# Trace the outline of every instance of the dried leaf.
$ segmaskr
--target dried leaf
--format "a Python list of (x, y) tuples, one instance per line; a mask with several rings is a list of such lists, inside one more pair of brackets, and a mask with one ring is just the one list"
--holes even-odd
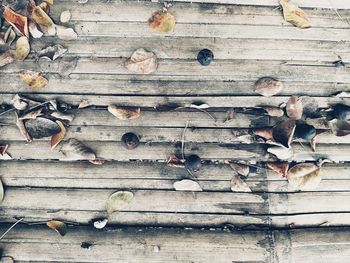
[(32, 138), (38, 139), (48, 137), (50, 137), (60, 132), (61, 130), (60, 125), (55, 122), (49, 119), (41, 117), (39, 117), (35, 119), (26, 120), (25, 125), (26, 129)]
[(55, 118), (63, 120), (66, 120), (70, 122), (73, 121), (74, 117), (74, 115), (72, 114), (66, 114), (56, 111), (54, 113), (53, 111), (50, 115)]
[(40, 6), (37, 6), (33, 9), (32, 14), (32, 18), (36, 24), (38, 24), (41, 28), (42, 29), (46, 29), (45, 31), (47, 31), (47, 29), (51, 27), (55, 25), (54, 24), (52, 20), (48, 15)]
[(286, 147), (289, 148), (292, 141), (296, 126), (294, 120), (284, 120), (286, 121), (282, 121), (275, 126), (274, 126), (272, 131), (273, 137), (276, 142), (281, 144)]
[(87, 99), (82, 99), (84, 100), (81, 100), (79, 104), (78, 109), (80, 109), (88, 107), (92, 105)]
[(27, 142), (31, 142), (32, 141), (32, 137), (29, 134), (25, 126), (24, 121), (19, 119), (17, 113), (16, 114), (16, 126), (18, 127), (21, 134), (25, 139)]
[(321, 181), (321, 171), (320, 167), (312, 163), (301, 163), (294, 165), (288, 172), (287, 176), (289, 184), (293, 187), (299, 190), (311, 190), (317, 188), (317, 187)]
[(234, 192), (252, 192), (252, 191), (248, 185), (247, 184), (247, 183), (242, 180), (238, 175), (234, 175), (230, 183), (231, 187), (231, 191)]
[(185, 180), (178, 181), (173, 184), (175, 190), (178, 191), (202, 191), (202, 189), (200, 185), (196, 182), (192, 180), (184, 179)]
[(253, 88), (255, 92), (261, 95), (266, 97), (270, 97), (282, 91), (283, 87), (283, 83), (280, 81), (271, 77), (263, 77), (256, 81)]
[(296, 125), (295, 134), (294, 132), (294, 137), (299, 138), (306, 140), (310, 140), (316, 136), (316, 131), (315, 127), (306, 123), (301, 122)]
[(232, 162), (228, 162), (229, 166), (236, 172), (240, 175), (245, 177), (249, 175), (250, 169), (250, 167), (248, 165), (239, 163)]
[(269, 162), (265, 165), (270, 169), (274, 171), (278, 174), (284, 177), (286, 177), (288, 171), (289, 165), (289, 163), (287, 162)]
[(166, 33), (171, 32), (173, 31), (176, 23), (176, 20), (175, 16), (168, 12), (160, 11), (155, 11), (152, 16), (148, 21), (148, 23), (149, 27), (158, 32)]
[(99, 158), (93, 160), (89, 160), (89, 162), (95, 165), (103, 165), (107, 160)]
[(96, 229), (102, 229), (107, 225), (108, 221), (108, 219), (106, 218), (104, 219), (102, 219), (94, 221), (94, 223), (93, 224)]
[(56, 221), (52, 220), (54, 221), (49, 221), (47, 222), (47, 226), (52, 229), (59, 233), (62, 237), (63, 236), (67, 233), (67, 227), (65, 223), (60, 221)]
[(108, 111), (116, 117), (121, 120), (131, 120), (136, 119), (140, 117), (140, 108), (136, 107), (126, 107), (110, 104), (108, 107)]
[(34, 22), (29, 22), (29, 31), (33, 38), (41, 38), (43, 35), (43, 33), (39, 30)]
[(76, 32), (71, 28), (67, 28), (62, 26), (56, 26), (56, 33), (58, 38), (62, 40), (68, 41), (70, 40), (74, 40), (78, 38), (78, 36)]
[(5, 6), (3, 14), (3, 18), (10, 24), (22, 35), (28, 38), (29, 36), (28, 30), (28, 26), (27, 17), (21, 15), (16, 13), (12, 10), (9, 7)]
[(60, 16), (60, 19), (61, 23), (66, 23), (70, 21), (71, 17), (71, 12), (68, 10), (66, 10), (62, 12)]
[(350, 106), (343, 104), (336, 104), (332, 106), (332, 111), (331, 113), (332, 117), (337, 119), (346, 121), (350, 120)]
[(286, 108), (287, 115), (290, 119), (297, 120), (301, 119), (301, 118), (303, 114), (303, 106), (301, 101), (295, 96), (291, 96), (287, 103)]
[(311, 139), (310, 144), (312, 151), (314, 151), (315, 153), (316, 149), (317, 139), (319, 134), (326, 132), (326, 130), (316, 130), (316, 135)]
[(3, 184), (1, 180), (1, 177), (0, 180), (0, 205), (3, 200), (4, 198), (4, 191)]
[(40, 57), (45, 57), (53, 61), (57, 59), (57, 58), (62, 56), (62, 55), (68, 51), (68, 49), (64, 48), (62, 45), (58, 44), (57, 44), (53, 46), (49, 46), (44, 49), (40, 50), (42, 51), (37, 52), (37, 56)]
[(198, 104), (200, 105), (194, 104), (190, 104), (189, 108), (190, 108), (201, 109), (199, 110), (203, 109), (207, 109), (211, 107), (207, 104), (203, 103), (204, 104)]
[(21, 120), (35, 119), (39, 116), (43, 114), (42, 113), (43, 108), (38, 108), (38, 109), (30, 111), (31, 112), (28, 112), (20, 117), (18, 118)]
[(272, 117), (282, 117), (284, 115), (284, 111), (280, 108), (278, 107), (268, 106), (264, 106), (266, 107), (262, 107), (265, 111), (267, 114), (268, 115)]
[(134, 197), (134, 195), (132, 192), (126, 191), (120, 191), (112, 194), (108, 199), (106, 205), (106, 209), (108, 213), (110, 213), (123, 210), (123, 209), (127, 208), (132, 201)]
[(156, 71), (157, 67), (158, 67), (156, 55), (152, 52), (149, 52), (142, 48), (136, 50), (128, 60), (124, 64), (127, 69), (135, 73), (142, 74), (149, 74)]
[(301, 9), (297, 6), (291, 3), (286, 0), (280, 0), (280, 3), (283, 9), (283, 11), (284, 19), (288, 22), (297, 27), (302, 28), (307, 28), (311, 27), (311, 25), (308, 17), (306, 13)]
[(269, 147), (268, 147), (267, 151), (272, 154), (276, 156), (278, 159), (283, 160), (287, 160), (293, 157), (293, 150), (294, 149), (285, 147), (282, 145), (278, 146), (277, 145)]
[(18, 110), (25, 110), (28, 106), (29, 105), (28, 101), (24, 99), (20, 96), (17, 93), (11, 101), (11, 104)]
[(39, 5), (40, 8), (47, 14), (49, 14), (50, 10), (50, 8), (49, 4), (45, 1), (46, 2), (41, 2)]
[(64, 138), (66, 133), (66, 129), (63, 123), (59, 121), (56, 121), (56, 122), (59, 126), (61, 130), (59, 133), (52, 135), (51, 140), (51, 149), (54, 149)]
[(266, 128), (268, 129), (259, 129), (253, 130), (253, 133), (258, 136), (261, 137), (267, 141), (271, 140), (275, 140), (273, 138), (272, 129), (270, 128)]
[(330, 121), (329, 120), (328, 124), (334, 134), (339, 137), (345, 136), (350, 134), (350, 122), (348, 121), (334, 119)]
[(13, 29), (12, 31), (12, 27), (9, 27), (5, 34), (4, 39), (5, 43), (7, 43), (10, 47), (11, 45), (14, 41), (16, 38), (16, 33), (15, 33)]
[(312, 118), (317, 118), (321, 117), (318, 103), (316, 99), (308, 96), (303, 96), (298, 99), (301, 101), (303, 109), (303, 114), (305, 117)]
[(27, 70), (28, 71), (23, 71), (20, 73), (20, 77), (23, 82), (35, 89), (38, 89), (46, 87), (48, 84), (48, 80), (42, 76), (41, 77), (41, 73)]
[(30, 51), (30, 47), (29, 42), (27, 37), (23, 36), (19, 38), (16, 43), (16, 58), (20, 60), (23, 60), (29, 55)]
[(93, 150), (81, 142), (76, 139), (71, 138), (63, 143), (61, 148), (60, 151), (66, 156), (66, 160), (92, 160), (96, 159), (96, 156)]
[(169, 156), (169, 157), (167, 161), (167, 165), (170, 167), (185, 168), (185, 163), (181, 160), (176, 157), (176, 155), (173, 155)]
[(15, 55), (13, 51), (9, 50), (5, 52), (0, 54), (0, 68), (8, 64), (12, 63), (15, 59)]
[(229, 121), (235, 118), (235, 112), (234, 108), (230, 108), (230, 109), (226, 111), (226, 117), (224, 121), (225, 122)]

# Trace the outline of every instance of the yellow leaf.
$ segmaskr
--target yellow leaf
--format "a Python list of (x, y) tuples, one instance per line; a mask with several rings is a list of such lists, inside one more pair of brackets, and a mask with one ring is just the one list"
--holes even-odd
[(41, 74), (37, 72), (29, 71), (23, 71), (20, 73), (20, 77), (23, 82), (35, 89), (39, 89), (44, 87), (47, 86), (48, 82), (48, 80), (41, 76)]
[(56, 122), (59, 126), (61, 130), (60, 132), (54, 135), (52, 135), (51, 140), (51, 149), (53, 149), (64, 139), (66, 132), (66, 130), (64, 124), (60, 121), (56, 121)]
[(29, 42), (27, 37), (23, 36), (19, 38), (16, 43), (16, 55), (17, 59), (22, 60), (24, 60), (28, 55), (30, 51), (30, 47)]
[(168, 12), (158, 11), (156, 11), (148, 21), (149, 27), (158, 32), (168, 33), (169, 32), (173, 31), (175, 26), (176, 20), (175, 16)]
[(311, 27), (310, 21), (307, 14), (301, 9), (297, 6), (291, 3), (287, 2), (287, 0), (281, 0), (280, 3), (283, 9), (284, 19), (288, 22), (297, 27), (302, 28), (307, 28)]
[(52, 20), (42, 8), (38, 6), (37, 6), (33, 9), (32, 14), (32, 19), (38, 24), (43, 27), (48, 28), (49, 28), (54, 25), (53, 21)]
[(64, 236), (67, 232), (67, 227), (65, 223), (60, 221), (48, 221), (47, 224), (48, 227), (56, 231), (62, 236)]

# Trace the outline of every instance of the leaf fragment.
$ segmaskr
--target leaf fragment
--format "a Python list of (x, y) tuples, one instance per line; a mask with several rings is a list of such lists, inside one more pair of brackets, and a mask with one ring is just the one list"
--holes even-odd
[(271, 128), (267, 128), (265, 129), (257, 129), (253, 130), (253, 133), (258, 136), (261, 137), (267, 141), (274, 140), (273, 137), (273, 130)]
[(311, 24), (308, 15), (301, 9), (297, 6), (291, 3), (286, 0), (280, 0), (280, 3), (283, 9), (283, 11), (284, 19), (288, 22), (297, 27), (302, 28), (307, 28), (311, 27)]
[(64, 138), (66, 133), (66, 129), (64, 125), (61, 121), (56, 121), (56, 122), (59, 126), (61, 130), (60, 132), (51, 136), (51, 149), (54, 149)]
[(7, 43), (10, 47), (11, 45), (14, 41), (16, 38), (17, 37), (15, 32), (14, 31), (11, 26), (10, 26), (6, 32), (4, 38), (5, 43)]
[(202, 191), (202, 189), (200, 185), (196, 182), (192, 180), (187, 179), (183, 179), (185, 180), (178, 181), (173, 184), (175, 190), (178, 191)]
[(290, 119), (297, 120), (301, 119), (301, 118), (303, 114), (303, 105), (301, 101), (295, 96), (291, 96), (287, 103), (286, 108), (287, 115)]
[(3, 18), (10, 24), (22, 35), (28, 38), (29, 37), (28, 28), (28, 24), (27, 17), (21, 15), (16, 13), (12, 10), (9, 7), (5, 6), (3, 14)]
[(290, 146), (290, 148), (285, 147), (282, 145), (276, 145), (268, 147), (267, 151), (272, 154), (276, 156), (278, 159), (283, 160), (287, 160), (293, 157), (293, 150)]
[(33, 38), (40, 38), (44, 35), (43, 34), (38, 28), (34, 22), (29, 22), (29, 31)]
[(252, 192), (252, 191), (245, 181), (242, 180), (238, 175), (234, 175), (230, 183), (231, 187), (231, 191), (234, 192)]
[(7, 65), (8, 64), (12, 63), (15, 59), (15, 55), (13, 51), (9, 50), (5, 52), (0, 54), (0, 68)]
[(169, 12), (160, 11), (156, 11), (148, 21), (148, 23), (149, 27), (157, 32), (166, 33), (172, 32), (174, 29), (176, 23), (176, 19), (174, 15)]
[(11, 101), (11, 103), (14, 107), (15, 108), (18, 110), (23, 110), (27, 108), (29, 104), (29, 102), (28, 101), (17, 94), (16, 94)]
[(169, 156), (169, 158), (167, 160), (167, 165), (170, 167), (185, 168), (185, 164), (184, 161), (183, 161), (176, 157), (176, 155), (172, 154), (174, 155)]
[(71, 28), (67, 28), (62, 26), (57, 26), (56, 24), (56, 33), (58, 38), (62, 40), (68, 41), (77, 39), (78, 37), (77, 33)]
[(149, 74), (155, 72), (158, 66), (157, 59), (156, 55), (152, 52), (149, 52), (142, 48), (140, 48), (135, 51), (129, 59), (125, 62), (124, 66), (129, 70), (135, 73), (140, 74)]
[(284, 120), (286, 121), (281, 121), (281, 122), (274, 126), (272, 131), (273, 137), (276, 142), (281, 144), (286, 147), (289, 148), (293, 138), (296, 126), (295, 121), (293, 120)]
[(110, 213), (123, 210), (123, 209), (127, 208), (132, 201), (134, 197), (134, 195), (132, 192), (128, 191), (118, 191), (109, 196), (109, 197), (106, 204), (106, 209), (108, 213)]
[(331, 129), (333, 133), (334, 134), (339, 137), (345, 136), (350, 134), (350, 123), (349, 121), (334, 119), (330, 121), (329, 120), (328, 124)]
[(73, 138), (72, 138), (63, 143), (61, 148), (60, 150), (65, 156), (67, 161), (68, 160), (92, 160), (96, 159), (96, 156), (93, 150), (78, 140)]
[(270, 169), (274, 171), (278, 174), (286, 178), (289, 167), (289, 163), (287, 162), (269, 162), (265, 165)]
[(300, 163), (295, 165), (288, 171), (287, 176), (289, 184), (294, 188), (298, 189), (299, 190), (311, 190), (317, 188), (317, 187), (321, 181), (321, 168), (315, 164), (313, 163)]
[(283, 83), (280, 81), (274, 78), (270, 77), (262, 77), (256, 81), (253, 88), (255, 92), (261, 95), (266, 97), (270, 97), (282, 91), (283, 87)]
[(248, 177), (246, 176), (248, 176), (250, 171), (250, 167), (248, 165), (240, 163), (232, 162), (228, 162), (229, 166), (238, 174), (242, 176)]
[(67, 231), (67, 227), (65, 223), (61, 221), (51, 220), (53, 221), (49, 221), (46, 223), (49, 228), (54, 230), (62, 236), (66, 235)]
[(33, 21), (41, 27), (41, 29), (45, 29), (46, 32), (50, 27), (54, 26), (54, 24), (52, 20), (48, 15), (40, 6), (36, 6), (35, 8), (34, 6), (32, 13), (32, 17)]
[(268, 106), (264, 106), (266, 107), (262, 107), (265, 111), (267, 114), (268, 115), (272, 117), (282, 117), (284, 115), (284, 111), (280, 108), (278, 107)]
[(38, 139), (47, 137), (51, 137), (51, 136), (60, 132), (61, 130), (59, 125), (54, 121), (46, 118), (40, 117), (39, 117), (35, 119), (30, 119), (25, 121), (25, 125), (26, 129), (32, 138)]
[(45, 57), (53, 61), (60, 57), (69, 50), (59, 44), (55, 44), (57, 45), (49, 46), (37, 52), (37, 56), (40, 57)]
[(30, 51), (30, 47), (29, 42), (27, 37), (23, 36), (19, 38), (16, 43), (16, 58), (20, 60), (23, 60), (29, 55)]
[(25, 139), (28, 142), (32, 142), (32, 138), (29, 134), (25, 126), (24, 121), (19, 119), (17, 113), (16, 114), (16, 126), (18, 127), (21, 134)]
[(41, 73), (28, 70), (20, 72), (20, 77), (22, 81), (34, 89), (40, 89), (46, 87), (48, 84), (48, 80), (41, 75)]
[(40, 107), (40, 108), (32, 110), (31, 111), (26, 113), (20, 117), (18, 118), (21, 120), (35, 119), (41, 115), (42, 115), (42, 110), (44, 109)]
[(119, 106), (112, 104), (111, 103), (108, 107), (108, 111), (116, 117), (121, 120), (131, 120), (136, 119), (140, 117), (140, 108), (136, 107), (131, 107)]

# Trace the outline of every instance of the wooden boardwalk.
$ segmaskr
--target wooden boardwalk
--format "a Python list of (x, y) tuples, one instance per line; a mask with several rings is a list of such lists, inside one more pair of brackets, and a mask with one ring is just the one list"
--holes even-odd
[[(350, 251), (350, 136), (338, 137), (331, 132), (323, 118), (309, 119), (308, 123), (327, 131), (319, 135), (316, 151), (312, 151), (306, 141), (293, 141), (294, 153), (289, 162), (316, 161), (320, 159), (330, 159), (322, 168), (322, 181), (315, 190), (297, 191), (290, 186), (287, 179), (264, 167), (267, 161), (276, 161), (275, 157), (267, 152), (267, 145), (251, 133), (255, 129), (272, 127), (281, 120), (262, 113), (261, 106), (278, 106), (287, 102), (290, 96), (310, 96), (316, 100), (320, 108), (325, 109), (337, 103), (350, 104), (349, 94), (345, 97), (334, 96), (342, 91), (350, 92), (350, 0), (293, 0), (311, 16), (312, 28), (300, 30), (284, 20), (277, 0), (174, 0), (169, 11), (175, 15), (177, 23), (173, 32), (165, 34), (152, 31), (146, 22), (154, 12), (163, 7), (156, 1), (119, 1), (91, 0), (84, 4), (74, 1), (62, 0), (51, 5), (50, 16), (57, 22), (63, 10), (71, 10), (72, 17), (68, 24), (78, 33), (78, 40), (66, 41), (51, 37), (31, 39), (32, 54), (50, 45), (61, 44), (69, 51), (55, 61), (39, 60), (33, 56), (0, 68), (0, 104), (10, 104), (15, 94), (21, 94), (39, 101), (55, 100), (72, 105), (74, 118), (68, 125), (65, 140), (76, 138), (92, 148), (98, 157), (107, 160), (103, 165), (94, 165), (86, 160), (68, 161), (59, 148), (50, 150), (50, 138), (39, 139), (27, 144), (18, 130), (14, 113), (0, 115), (0, 145), (8, 144), (12, 160), (0, 160), (0, 177), (5, 189), (5, 197), (0, 206), (0, 235), (21, 217), (21, 222), (0, 241), (0, 262), (51, 262), (213, 262), (217, 263), (266, 262), (343, 263), (349, 261)], [(157, 71), (148, 75), (133, 74), (124, 67), (125, 60), (140, 46), (157, 54), (159, 65)], [(180, 150), (183, 141), (185, 155), (196, 154), (202, 158), (203, 166), (193, 178), (185, 169), (167, 166), (168, 157)], [(226, 162), (230, 160), (250, 164), (250, 172), (245, 181), (252, 192), (231, 192), (231, 182), (234, 172)], [(266, 76), (278, 78), (285, 86), (278, 95), (268, 98), (259, 95), (251, 88), (256, 80)], [(111, 194), (122, 189), (134, 193), (133, 202), (126, 208), (114, 213), (106, 213), (106, 201)], [(44, 89), (32, 89), (23, 83), (17, 74), (23, 70), (40, 71), (50, 82)], [(108, 104), (141, 107), (141, 117), (134, 120), (119, 120), (107, 111)], [(183, 179), (197, 180), (203, 192), (175, 191), (173, 183)], [(140, 135), (140, 144), (136, 149), (127, 151), (120, 140), (127, 131)], [(68, 232), (63, 238), (45, 226), (48, 220), (63, 220), (68, 226)], [(204, 48), (212, 49), (215, 59), (209, 66), (203, 67), (196, 60), (197, 53)], [(108, 218), (108, 225), (102, 230), (93, 228), (93, 222), (100, 218)], [(208, 104), (208, 114), (188, 107), (193, 103)], [(182, 110), (158, 111), (160, 105), (175, 105)], [(81, 100), (88, 100), (90, 108), (76, 109)], [(235, 116), (226, 122), (227, 111), (233, 107)], [(340, 60), (345, 64), (338, 67), (334, 62)]]

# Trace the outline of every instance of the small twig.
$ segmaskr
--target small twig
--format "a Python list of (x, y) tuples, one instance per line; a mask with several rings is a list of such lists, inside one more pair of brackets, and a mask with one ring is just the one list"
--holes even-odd
[(17, 224), (21, 222), (24, 218), (21, 218), (15, 222), (11, 227), (6, 230), (4, 234), (0, 237), (0, 240), (7, 235), (7, 233), (13, 229)]
[(182, 160), (185, 160), (184, 149), (185, 139), (185, 135), (188, 125), (190, 121), (188, 120), (186, 123), (185, 127), (182, 133), (181, 142), (181, 148)]

